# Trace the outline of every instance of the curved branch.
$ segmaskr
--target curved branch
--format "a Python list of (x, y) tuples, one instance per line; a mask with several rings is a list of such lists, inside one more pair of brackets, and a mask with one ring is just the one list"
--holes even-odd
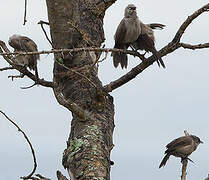
[(21, 177), (23, 179), (30, 179), (34, 173), (37, 167), (36, 157), (35, 156), (35, 152), (31, 143), (29, 139), (26, 134), (25, 134), (23, 130), (21, 130), (19, 126), (7, 116), (4, 112), (0, 110), (0, 113), (4, 115), (6, 119), (12, 123), (18, 130), (19, 131), (21, 132), (29, 145), (32, 153), (34, 165), (32, 172), (27, 176)]
[(192, 21), (204, 12), (207, 12), (209, 9), (209, 3), (207, 4), (193, 13), (192, 15), (188, 16), (188, 17), (185, 22), (181, 25), (174, 38), (172, 41), (172, 43), (176, 43), (180, 42), (180, 40), (187, 27), (191, 24)]

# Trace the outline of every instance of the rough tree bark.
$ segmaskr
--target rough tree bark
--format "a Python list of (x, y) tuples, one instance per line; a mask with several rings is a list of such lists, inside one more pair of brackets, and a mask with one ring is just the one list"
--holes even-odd
[[(64, 152), (63, 157), (63, 165), (68, 171), (71, 179), (85, 180), (90, 179), (106, 180), (110, 179), (110, 152), (113, 146), (112, 137), (114, 125), (114, 111), (113, 98), (108, 94), (103, 91), (102, 84), (97, 75), (97, 68), (90, 69), (85, 67), (92, 64), (100, 55), (99, 53), (91, 52), (81, 52), (79, 53), (65, 53), (55, 54), (55, 59), (63, 64), (64, 66), (55, 61), (54, 66), (54, 76), (53, 80), (56, 85), (54, 92), (58, 102), (72, 112), (73, 116), (69, 138), (67, 142), (67, 147)], [(104, 41), (103, 22), (104, 10), (114, 2), (108, 1), (110, 2), (87, 0), (46, 0), (47, 4), (48, 14), (52, 43), (54, 49), (72, 48), (79, 47), (87, 47), (91, 46), (100, 47), (102, 42)], [(72, 70), (76, 70), (79, 74), (72, 71)], [(77, 110), (75, 110), (74, 105), (76, 106)]]

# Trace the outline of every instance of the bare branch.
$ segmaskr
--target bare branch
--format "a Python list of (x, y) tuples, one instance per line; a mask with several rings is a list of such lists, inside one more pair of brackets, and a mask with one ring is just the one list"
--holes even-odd
[(186, 49), (190, 49), (193, 50), (198, 49), (209, 48), (209, 43), (200, 44), (194, 45), (184, 43), (180, 43), (180, 46)]
[(5, 68), (0, 68), (0, 71), (10, 70), (14, 70), (16, 68), (10, 67), (3, 67)]
[(33, 148), (32, 144), (27, 136), (23, 130), (21, 130), (19, 126), (7, 116), (4, 112), (0, 110), (0, 113), (4, 115), (6, 119), (12, 123), (18, 130), (19, 131), (21, 132), (29, 145), (31, 150), (33, 159), (34, 165), (32, 172), (27, 176), (21, 177), (23, 179), (30, 179), (34, 173), (37, 167), (36, 157), (35, 156), (35, 152)]
[(4, 56), (5, 55), (25, 55), (42, 54), (59, 53), (70, 52), (68, 53), (77, 52), (87, 51), (104, 52), (111, 52), (124, 53), (132, 55), (138, 57), (143, 61), (145, 61), (147, 60), (144, 56), (139, 53), (135, 51), (126, 50), (120, 49), (105, 48), (93, 47), (88, 47), (84, 48), (80, 48), (66, 49), (57, 49), (46, 51), (31, 52), (27, 52), (21, 53), (16, 52), (10, 53), (12, 52), (8, 52), (4, 51), (7, 53), (0, 53), (0, 55)]
[(60, 89), (56, 88), (53, 88), (55, 96), (60, 105), (62, 105), (67, 108), (68, 108), (80, 118), (80, 120), (84, 121), (92, 119), (94, 119), (94, 117), (93, 113), (83, 110), (82, 108), (75, 103), (69, 99), (66, 100), (63, 95)]
[(187, 27), (191, 24), (192, 21), (204, 12), (208, 12), (209, 8), (209, 3), (207, 4), (198, 10), (193, 13), (192, 15), (188, 16), (188, 17), (185, 22), (181, 25), (174, 38), (172, 41), (172, 43), (176, 43), (180, 42), (180, 40)]
[(43, 24), (46, 24), (49, 25), (49, 23), (47, 24), (47, 22), (45, 22), (41, 20), (37, 23), (40, 24), (42, 29), (44, 33), (46, 38), (53, 48), (53, 45), (50, 39), (49, 39), (47, 34), (43, 26)]
[(22, 75), (14, 75), (16, 76), (12, 75), (8, 76), (8, 78), (11, 78), (13, 82), (14, 78), (23, 78), (24, 76), (24, 74), (20, 74)]
[(186, 170), (188, 162), (187, 158), (186, 160), (185, 158), (182, 162), (182, 171), (181, 180), (186, 180), (186, 173), (187, 175)]
[(27, 0), (25, 0), (24, 13), (24, 20), (23, 25), (25, 25), (27, 21), (26, 19), (27, 7)]

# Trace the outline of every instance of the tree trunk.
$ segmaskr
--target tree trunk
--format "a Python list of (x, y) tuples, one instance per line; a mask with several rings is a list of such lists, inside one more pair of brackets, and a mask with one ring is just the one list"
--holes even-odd
[[(73, 116), (69, 138), (67, 142), (67, 147), (64, 152), (63, 157), (63, 165), (68, 171), (71, 179), (88, 180), (88, 179), (109, 180), (110, 178), (110, 152), (113, 146), (112, 137), (114, 125), (114, 111), (113, 98), (108, 94), (104, 92), (101, 81), (98, 79), (96, 67), (91, 68), (91, 66), (97, 58), (99, 58), (100, 54), (95, 52), (80, 52), (71, 54), (65, 53), (55, 54), (54, 71), (53, 70), (54, 76), (53, 80), (56, 85), (54, 89), (55, 95), (59, 103), (67, 108), (71, 111)], [(110, 5), (104, 4), (104, 2), (89, 0), (46, 0), (47, 4), (51, 36), (53, 48), (57, 49), (94, 46), (99, 48), (104, 40), (103, 24), (104, 10)]]

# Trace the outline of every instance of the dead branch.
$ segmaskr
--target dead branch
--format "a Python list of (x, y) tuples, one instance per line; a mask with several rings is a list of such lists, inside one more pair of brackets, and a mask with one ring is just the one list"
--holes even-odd
[(135, 51), (128, 50), (107, 48), (91, 47), (87, 47), (85, 48), (81, 48), (65, 49), (57, 49), (46, 51), (30, 52), (26, 52), (22, 53), (14, 52), (13, 53), (9, 52), (4, 53), (0, 53), (0, 55), (4, 56), (7, 55), (25, 55), (42, 54), (58, 53), (62, 53), (66, 52), (70, 53), (75, 52), (89, 51), (102, 52), (107, 52), (107, 53), (111, 52), (124, 53), (138, 57), (143, 61), (145, 61), (147, 60), (144, 56), (139, 53)]
[(196, 50), (197, 49), (209, 48), (209, 43), (200, 44), (194, 45), (184, 43), (180, 43), (180, 46), (186, 49)]
[(32, 144), (27, 136), (23, 130), (12, 120), (2, 111), (0, 109), (0, 113), (4, 115), (6, 119), (12, 123), (18, 130), (19, 131), (21, 132), (26, 140), (30, 147), (33, 159), (34, 165), (32, 172), (27, 176), (21, 177), (23, 179), (30, 179), (34, 173), (37, 167), (37, 165), (35, 153), (34, 149), (32, 145)]
[(186, 160), (185, 158), (182, 162), (182, 171), (181, 180), (186, 180), (186, 173), (187, 175), (186, 170), (188, 162), (187, 158)]
[(37, 23), (40, 24), (42, 29), (44, 33), (46, 38), (53, 48), (53, 45), (46, 32), (43, 26), (43, 24), (49, 25), (49, 23), (45, 22), (41, 20)]
[(24, 13), (24, 20), (23, 25), (25, 25), (27, 21), (26, 19), (27, 7), (27, 0), (25, 0)]
[(0, 68), (0, 71), (11, 70), (16, 69), (12, 67), (3, 67), (5, 68)]
[(14, 75), (16, 76), (12, 75), (8, 76), (8, 78), (11, 78), (13, 82), (14, 78), (23, 78), (24, 76), (24, 74), (20, 74), (22, 75)]

